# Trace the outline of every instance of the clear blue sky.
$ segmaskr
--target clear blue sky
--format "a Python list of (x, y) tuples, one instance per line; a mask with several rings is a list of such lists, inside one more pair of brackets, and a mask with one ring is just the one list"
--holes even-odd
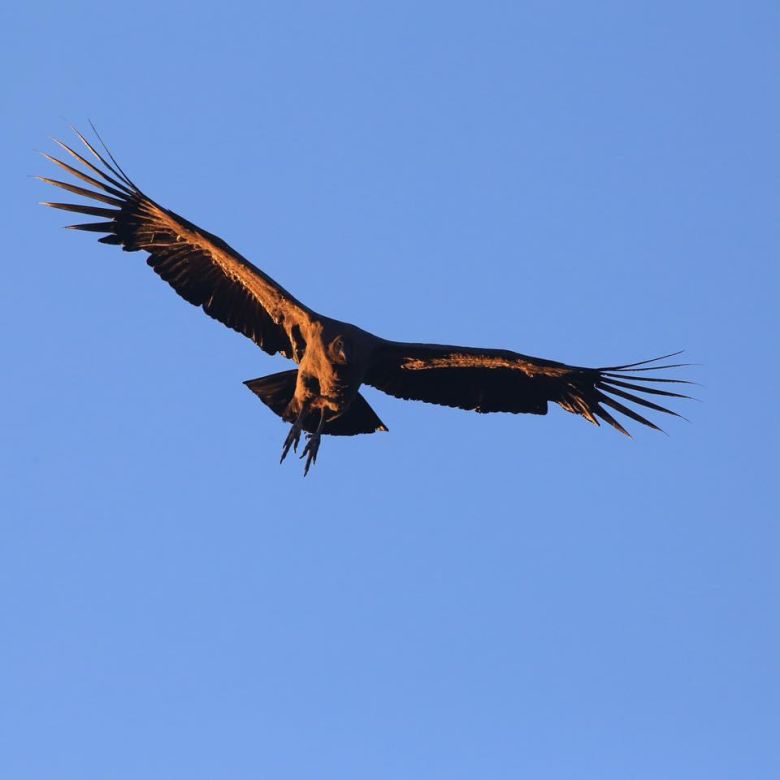
[[(677, 780), (780, 777), (777, 352), (780, 10), (775, 2), (267, 3), (160, 4), (142, 0), (133, 4), (29, 3), (2, 10), (4, 223), (1, 331), (0, 776), (15, 780), (301, 779), (446, 780), (497, 778)], [(685, 347), (701, 400), (682, 407), (692, 422), (664, 419), (669, 437), (640, 429), (633, 441), (553, 408), (547, 417), (467, 414), (365, 392), (391, 433), (324, 441), (316, 468), (304, 481), (300, 462), (277, 463), (286, 428), (241, 383), (289, 367), (186, 304), (152, 274), (142, 259), (61, 229), (68, 217), (35, 206), (54, 194), (28, 175), (53, 173), (35, 153), (93, 118), (127, 171), (156, 199), (223, 237), (315, 309), (392, 338), (502, 347), (579, 364), (624, 363)]]

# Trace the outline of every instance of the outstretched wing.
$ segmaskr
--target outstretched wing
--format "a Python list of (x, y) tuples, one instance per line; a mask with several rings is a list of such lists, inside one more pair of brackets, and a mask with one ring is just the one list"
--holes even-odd
[(615, 411), (649, 427), (660, 430), (656, 425), (622, 401), (667, 414), (681, 415), (647, 399), (645, 395), (673, 398), (688, 398), (682, 394), (659, 388), (653, 384), (687, 383), (683, 380), (644, 376), (644, 372), (674, 368), (685, 364), (665, 365), (657, 362), (673, 355), (628, 365), (597, 368), (584, 368), (523, 355), (510, 351), (392, 342), (382, 342), (377, 350), (364, 382), (391, 395), (410, 400), (416, 400), (485, 413), (500, 412), (546, 414), (549, 401), (557, 403), (565, 410), (582, 416), (599, 426), (599, 418), (628, 436), (627, 431), (609, 410)]
[(293, 358), (292, 342), (283, 324), (292, 310), (308, 311), (279, 285), (220, 239), (153, 201), (128, 178), (107, 150), (112, 162), (108, 162), (81, 134), (76, 132), (88, 151), (97, 160), (94, 164), (62, 142), (56, 142), (83, 166), (83, 171), (45, 153), (46, 158), (91, 188), (39, 176), (42, 181), (105, 205), (98, 206), (81, 204), (46, 202), (46, 206), (101, 218), (103, 221), (67, 226), (73, 229), (105, 234), (97, 240), (103, 243), (120, 245), (125, 251), (144, 251), (149, 253), (147, 264), (181, 296), (227, 326), (247, 336), (270, 355), (279, 352)]

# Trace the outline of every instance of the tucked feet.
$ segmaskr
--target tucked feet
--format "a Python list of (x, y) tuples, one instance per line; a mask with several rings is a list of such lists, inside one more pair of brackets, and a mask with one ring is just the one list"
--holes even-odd
[[(300, 457), (301, 459), (306, 458), (304, 469), (304, 476), (306, 476), (310, 468), (316, 461), (317, 454), (320, 444), (322, 428), (324, 427), (325, 417), (325, 411), (321, 408), (319, 422), (317, 428), (313, 433), (307, 434), (307, 441)], [(303, 421), (305, 413), (301, 412), (293, 424), (284, 442), (280, 463), (284, 461), (291, 448), (297, 453), (297, 449), (303, 430)]]

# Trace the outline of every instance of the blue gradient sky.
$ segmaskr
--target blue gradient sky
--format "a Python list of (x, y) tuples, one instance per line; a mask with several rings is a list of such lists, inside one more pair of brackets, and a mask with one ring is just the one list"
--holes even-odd
[[(195, 5), (141, 1), (130, 6), (32, 3), (2, 12), (4, 215), (1, 418), (0, 665), (0, 776), (17, 780), (212, 778), (346, 779), (574, 778), (652, 780), (780, 777), (777, 442), (779, 6), (769, 2), (280, 3)], [(670, 436), (640, 430), (632, 441), (554, 408), (546, 418), (472, 415), (365, 392), (391, 433), (324, 442), (316, 468), (304, 482), (300, 462), (277, 463), (286, 429), (240, 382), (288, 367), (180, 300), (135, 256), (58, 229), (68, 218), (34, 205), (53, 195), (28, 174), (53, 174), (34, 152), (92, 117), (129, 173), (154, 198), (223, 237), (314, 308), (392, 338), (503, 347), (578, 364), (624, 363), (685, 347), (703, 401), (684, 405), (691, 422), (663, 420)]]

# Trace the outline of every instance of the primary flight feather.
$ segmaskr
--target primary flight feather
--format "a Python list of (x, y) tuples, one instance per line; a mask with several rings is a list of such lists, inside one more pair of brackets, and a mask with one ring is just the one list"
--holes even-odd
[(676, 368), (683, 364), (661, 364), (662, 358), (611, 367), (583, 368), (503, 350), (389, 341), (360, 328), (313, 312), (222, 240), (153, 201), (130, 180), (107, 149), (104, 157), (82, 134), (75, 132), (94, 162), (60, 141), (55, 141), (81, 168), (49, 155), (43, 156), (88, 187), (44, 177), (41, 181), (104, 205), (45, 202), (46, 206), (96, 217), (102, 221), (71, 225), (67, 227), (101, 234), (100, 243), (120, 245), (124, 251), (145, 251), (149, 266), (181, 296), (230, 328), (247, 336), (268, 354), (282, 354), (297, 363), (298, 369), (244, 382), (269, 408), (292, 425), (283, 446), (282, 461), (306, 431), (304, 474), (316, 460), (322, 434), (351, 435), (388, 430), (358, 391), (363, 383), (397, 397), (477, 411), (546, 414), (549, 401), (598, 425), (600, 419), (627, 435), (615, 412), (650, 428), (659, 428), (629, 404), (667, 414), (680, 416), (649, 398), (688, 398), (666, 387), (684, 380), (648, 376), (646, 372)]

